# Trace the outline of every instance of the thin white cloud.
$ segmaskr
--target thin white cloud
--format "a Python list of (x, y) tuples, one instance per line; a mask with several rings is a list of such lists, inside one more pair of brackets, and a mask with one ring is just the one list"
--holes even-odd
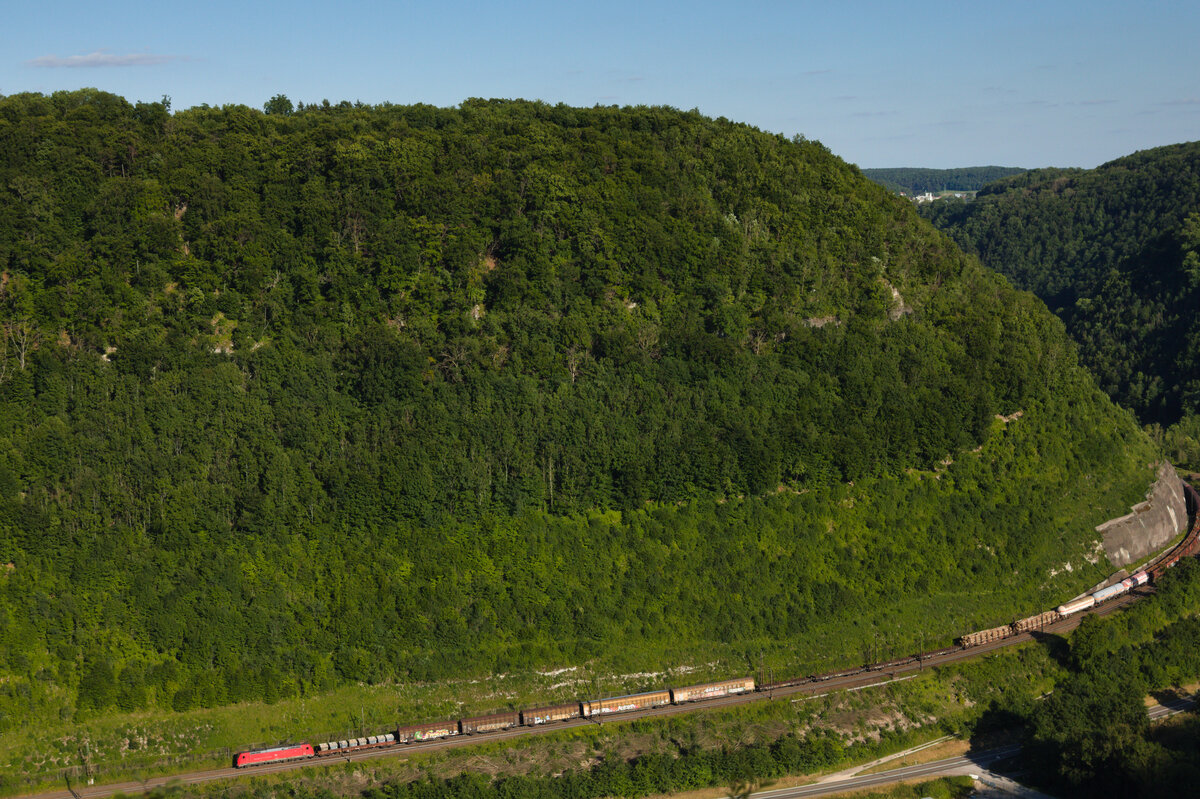
[(1191, 106), (1200, 105), (1200, 97), (1191, 97), (1187, 98), (1182, 98), (1161, 102), (1157, 105), (1166, 106)]
[(884, 142), (900, 142), (913, 139), (917, 136), (913, 133), (902, 133), (900, 134), (878, 136), (866, 136), (862, 138), (863, 141)]
[(63, 57), (52, 55), (38, 57), (27, 62), (29, 66), (45, 68), (88, 68), (109, 67), (152, 66), (164, 64), (176, 60), (181, 60), (179, 56), (144, 53), (136, 53), (120, 55), (98, 50), (85, 55), (75, 55)]

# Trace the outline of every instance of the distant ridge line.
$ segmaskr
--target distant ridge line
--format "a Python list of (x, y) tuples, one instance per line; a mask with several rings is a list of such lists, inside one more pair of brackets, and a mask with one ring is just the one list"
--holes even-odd
[(992, 182), (1029, 171), (1025, 168), (996, 166), (972, 166), (960, 168), (940, 169), (914, 167), (862, 169), (862, 175), (896, 193), (919, 194), (929, 192), (954, 191), (973, 192)]

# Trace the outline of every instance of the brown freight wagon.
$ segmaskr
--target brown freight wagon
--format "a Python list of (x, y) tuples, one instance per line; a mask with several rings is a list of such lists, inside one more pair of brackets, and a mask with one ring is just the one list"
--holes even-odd
[(461, 719), (459, 723), (460, 733), (466, 735), (501, 730), (516, 726), (520, 723), (518, 713), (515, 711)]
[(533, 726), (547, 723), (580, 718), (582, 714), (580, 703), (576, 702), (568, 704), (538, 707), (521, 711), (522, 723), (526, 726)]
[(603, 699), (592, 702), (586, 701), (582, 702), (582, 709), (584, 717), (592, 717), (600, 715), (641, 710), (666, 705), (671, 703), (670, 691), (664, 690)]
[(1002, 626), (967, 634), (960, 639), (963, 647), (970, 647), (1004, 639), (1014, 634), (1011, 625), (1004, 625)]
[(755, 688), (755, 683), (752, 677), (736, 679), (672, 689), (672, 695), (674, 703), (678, 704), (717, 698), (740, 693), (753, 692)]
[(1020, 633), (1036, 630), (1040, 630), (1050, 624), (1057, 622), (1061, 617), (1059, 613), (1055, 610), (1050, 610), (1036, 615), (1019, 620), (1013, 623), (1013, 629)]
[(419, 742), (452, 736), (459, 734), (457, 722), (446, 721), (442, 722), (413, 725), (398, 728), (396, 735), (396, 741), (403, 743)]

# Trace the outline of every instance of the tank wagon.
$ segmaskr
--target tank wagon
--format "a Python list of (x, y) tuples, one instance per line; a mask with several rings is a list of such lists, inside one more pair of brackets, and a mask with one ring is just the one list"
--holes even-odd
[(1065, 617), (1074, 613), (1091, 608), (1122, 594), (1129, 592), (1133, 588), (1150, 582), (1149, 572), (1141, 571), (1126, 579), (1059, 606), (1057, 610), (1061, 617)]
[(1095, 598), (1090, 594), (1057, 606), (1057, 611), (1061, 617), (1065, 617), (1074, 613), (1089, 609), (1095, 605)]
[(1147, 572), (1143, 571), (1112, 585), (1093, 593), (1093, 596), (1098, 604), (1111, 598), (1128, 592), (1134, 588), (1149, 583), (1150, 577)]

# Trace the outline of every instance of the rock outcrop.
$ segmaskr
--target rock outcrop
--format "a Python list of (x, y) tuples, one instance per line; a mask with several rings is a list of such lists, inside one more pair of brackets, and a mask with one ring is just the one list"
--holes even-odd
[(1171, 464), (1164, 461), (1159, 468), (1156, 481), (1148, 493), (1145, 501), (1132, 507), (1131, 513), (1108, 521), (1094, 528), (1101, 534), (1105, 553), (1113, 566), (1123, 566), (1140, 560), (1164, 547), (1182, 531), (1187, 522), (1186, 503), (1180, 479)]

